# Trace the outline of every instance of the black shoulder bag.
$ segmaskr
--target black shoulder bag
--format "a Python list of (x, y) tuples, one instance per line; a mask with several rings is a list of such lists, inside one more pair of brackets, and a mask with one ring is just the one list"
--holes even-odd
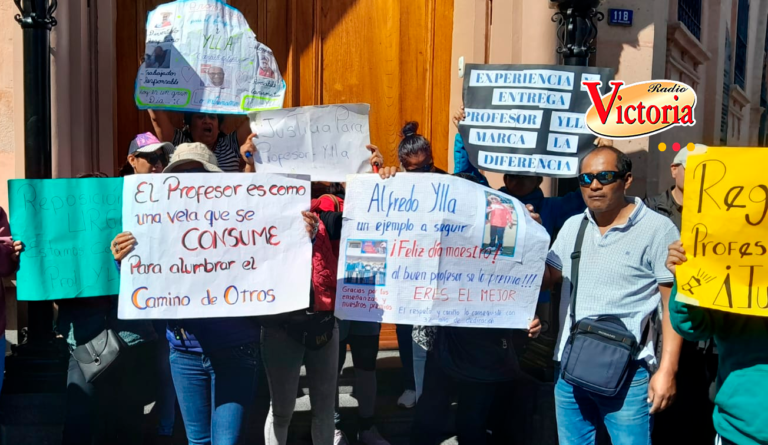
[(82, 372), (87, 383), (92, 383), (111, 369), (121, 354), (122, 350), (126, 347), (124, 343), (117, 333), (112, 328), (106, 328), (94, 338), (88, 342), (71, 350), (71, 355), (77, 362)]
[[(604, 396), (615, 396), (622, 387), (627, 378), (632, 363), (642, 348), (632, 333), (618, 317), (611, 315), (603, 315), (596, 318), (586, 318), (575, 321), (575, 309), (577, 297), (579, 266), (584, 236), (589, 222), (585, 216), (580, 226), (572, 255), (571, 282), (571, 301), (570, 316), (572, 325), (570, 335), (562, 356), (561, 365), (562, 378), (570, 384)], [(645, 326), (643, 338), (647, 337), (650, 323)]]

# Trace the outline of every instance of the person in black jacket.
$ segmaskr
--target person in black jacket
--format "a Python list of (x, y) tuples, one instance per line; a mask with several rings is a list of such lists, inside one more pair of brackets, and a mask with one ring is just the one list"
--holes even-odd
[[(487, 435), (489, 415), (495, 398), (515, 376), (519, 367), (512, 339), (513, 330), (499, 328), (425, 327), (427, 355), (424, 379), (424, 387), (416, 409), (416, 414), (412, 428), (410, 444), (431, 445), (440, 443), (451, 402), (451, 395), (455, 392), (458, 399), (458, 411), (456, 417), (457, 436), (460, 444), (482, 445), (487, 443)], [(541, 331), (541, 322), (537, 315), (529, 326), (528, 336), (535, 339)], [(478, 182), (473, 176), (460, 173), (455, 176)]]
[[(654, 445), (674, 444), (683, 442), (696, 443), (714, 443), (715, 433), (711, 413), (715, 406), (708, 398), (709, 388), (715, 374), (717, 355), (712, 353), (706, 342), (683, 341), (677, 376), (678, 390), (676, 401), (669, 409), (655, 416), (652, 437)], [(645, 204), (653, 210), (667, 217), (681, 230), (685, 176), (688, 156), (706, 153), (707, 145), (696, 144), (693, 151), (683, 148), (677, 153), (671, 165), (671, 174), (676, 184), (662, 194), (645, 200)], [(693, 431), (681, 431), (679, 423), (687, 419), (694, 419), (698, 427)]]
[(683, 147), (674, 158), (670, 168), (672, 176), (675, 182), (674, 186), (659, 195), (644, 200), (645, 205), (654, 211), (670, 218), (673, 223), (680, 231), (681, 225), (685, 174), (688, 155), (706, 154), (707, 146), (700, 144), (695, 144), (694, 150), (690, 151)]

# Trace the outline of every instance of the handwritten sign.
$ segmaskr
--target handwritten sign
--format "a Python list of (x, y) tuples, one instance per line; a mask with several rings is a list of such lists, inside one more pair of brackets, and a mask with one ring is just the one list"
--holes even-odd
[(118, 294), (119, 279), (110, 249), (110, 243), (121, 230), (122, 178), (86, 178), (82, 179), (9, 180), (10, 216), (14, 239), (23, 241), (25, 248), (20, 257), (20, 266), (17, 276), (19, 300), (36, 301), (112, 295)]
[(282, 107), (285, 91), (285, 84), (272, 51), (258, 41), (243, 15), (236, 9), (219, 0), (186, 0), (162, 4), (148, 14), (145, 56), (137, 76), (135, 98), (137, 106), (142, 109), (148, 108), (199, 112), (245, 114), (249, 111)]
[(370, 137), (368, 117), (370, 106), (366, 104), (344, 104), (340, 105), (311, 106), (249, 113), (252, 131), (259, 135), (254, 141), (258, 152), (256, 156), (257, 171), (309, 174), (314, 181), (343, 182), (348, 174), (370, 171), (370, 153), (365, 146), (370, 143)]
[(689, 304), (741, 314), (768, 316), (768, 204), (768, 184), (764, 170), (768, 157), (768, 148), (749, 148), (709, 147), (706, 154), (689, 156), (687, 163), (681, 237), (689, 261), (677, 268), (678, 299)]
[(583, 80), (601, 80), (603, 93), (608, 92), (608, 81), (613, 78), (613, 70), (607, 68), (537, 65), (488, 65), (468, 64), (464, 82), (464, 101), (466, 117), (459, 128), (472, 164), (483, 170), (505, 173), (559, 177), (576, 177), (579, 161), (593, 145), (595, 138), (586, 126), (585, 114), (591, 104), (586, 88), (580, 85)]
[(122, 261), (118, 316), (122, 319), (166, 319), (266, 315), (307, 308), (309, 300), (311, 244), (300, 212), (309, 208), (310, 182), (269, 174), (238, 174), (190, 173), (180, 174), (135, 175), (125, 178), (123, 217), (125, 230), (132, 232), (137, 240), (136, 249)]
[(407, 324), (488, 327), (526, 328), (534, 316), (549, 240), (546, 230), (531, 219), (520, 202), (509, 196), (460, 178), (443, 175), (421, 173), (417, 174), (399, 174), (390, 180), (382, 180), (376, 175), (355, 175), (348, 178), (340, 253), (335, 315), (343, 319)]

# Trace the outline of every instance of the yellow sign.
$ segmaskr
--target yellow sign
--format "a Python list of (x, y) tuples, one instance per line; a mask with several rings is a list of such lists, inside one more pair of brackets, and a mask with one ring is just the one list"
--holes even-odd
[(678, 300), (689, 304), (741, 314), (768, 316), (768, 148), (710, 147), (706, 154), (690, 156), (687, 161), (681, 239), (689, 260), (677, 269)]

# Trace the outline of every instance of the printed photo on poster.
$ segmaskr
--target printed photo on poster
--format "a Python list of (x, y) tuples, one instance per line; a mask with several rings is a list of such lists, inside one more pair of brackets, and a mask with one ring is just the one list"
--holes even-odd
[(383, 286), (386, 284), (387, 240), (354, 240), (348, 240), (346, 246), (346, 255), (344, 283), (349, 284)]
[(145, 55), (145, 64), (147, 68), (152, 68), (169, 69), (172, 57), (173, 47), (172, 43), (165, 43), (163, 44), (159, 44), (146, 54)]
[(258, 76), (265, 78), (274, 79), (276, 78), (275, 70), (273, 66), (273, 62), (274, 58), (271, 53), (263, 52), (259, 52), (259, 63)]
[(514, 257), (518, 230), (518, 219), (513, 202), (510, 198), (485, 191), (486, 203), (485, 229), (483, 233), (482, 249), (494, 251), (499, 250), (499, 255), (510, 257)]
[(165, 11), (159, 14), (158, 13), (159, 19), (157, 22), (154, 26), (154, 28), (158, 28), (156, 29), (171, 27), (172, 25), (171, 19), (172, 15), (172, 13), (167, 11)]
[(231, 80), (227, 73), (231, 70), (224, 66), (209, 64), (201, 64), (199, 70), (201, 74), (201, 79), (204, 86), (210, 88), (217, 88), (228, 89), (230, 86)]

